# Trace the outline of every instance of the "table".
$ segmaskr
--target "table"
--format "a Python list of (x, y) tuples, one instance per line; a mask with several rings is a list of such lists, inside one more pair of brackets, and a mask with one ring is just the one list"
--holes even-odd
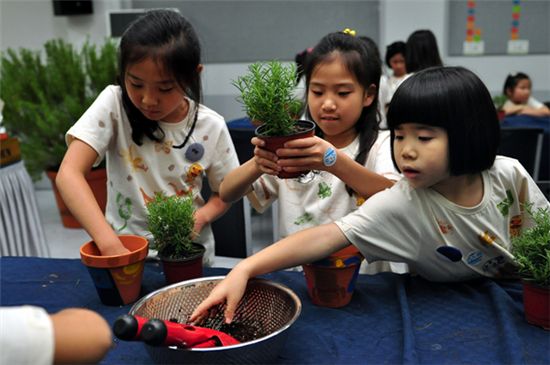
[[(497, 281), (482, 279), (461, 283), (445, 284), (431, 283), (421, 278), (391, 273), (372, 275), (360, 275), (352, 302), (341, 310), (313, 306), (307, 296), (305, 281), (301, 272), (281, 271), (263, 277), (289, 286), (301, 299), (303, 306), (302, 314), (290, 329), (286, 344), (279, 358), (279, 364), (463, 364), (501, 363), (512, 364), (550, 364), (550, 332), (530, 325), (524, 320), (521, 285), (516, 281)], [(0, 304), (4, 306), (28, 304), (43, 306), (51, 313), (67, 307), (85, 307), (100, 312), (110, 324), (118, 316), (128, 312), (131, 306), (109, 307), (101, 304), (86, 269), (79, 260), (14, 257), (2, 257), (0, 261)], [(150, 359), (142, 343), (118, 341), (101, 364), (151, 364)], [(144, 273), (143, 294), (148, 293), (164, 286), (164, 279), (158, 262), (147, 262)], [(225, 275), (227, 269), (207, 268), (204, 276)]]
[(0, 256), (30, 256), (49, 257), (50, 255), (40, 217), (34, 189), (31, 179), (24, 166), (23, 160), (0, 169)]

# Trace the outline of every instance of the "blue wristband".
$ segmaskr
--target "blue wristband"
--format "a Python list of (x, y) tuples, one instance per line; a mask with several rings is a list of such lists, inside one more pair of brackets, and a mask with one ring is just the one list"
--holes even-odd
[(329, 147), (326, 151), (323, 157), (323, 165), (327, 167), (333, 166), (336, 163), (337, 157), (336, 151), (331, 147)]

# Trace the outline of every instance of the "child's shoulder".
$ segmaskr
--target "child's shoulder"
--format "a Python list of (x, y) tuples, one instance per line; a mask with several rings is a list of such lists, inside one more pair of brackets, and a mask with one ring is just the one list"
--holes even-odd
[(203, 104), (199, 104), (199, 118), (215, 120), (216, 121), (221, 122), (225, 124), (225, 120), (223, 116), (212, 109)]
[(497, 155), (494, 162), (492, 167), (488, 170), (489, 174), (501, 177), (510, 177), (515, 179), (518, 175), (525, 176), (530, 174), (526, 170), (517, 159), (505, 156)]

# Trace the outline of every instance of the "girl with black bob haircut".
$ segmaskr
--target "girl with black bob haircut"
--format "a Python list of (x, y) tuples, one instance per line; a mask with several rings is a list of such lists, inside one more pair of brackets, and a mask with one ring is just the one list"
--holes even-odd
[[(146, 205), (158, 194), (192, 196), (195, 210), (194, 241), (206, 247), (203, 264), (210, 265), (214, 254), (214, 240), (210, 224), (227, 210), (229, 205), (221, 201), (218, 192), (221, 181), (228, 172), (238, 166), (238, 159), (223, 117), (201, 104), (201, 50), (197, 35), (189, 22), (175, 10), (149, 10), (129, 26), (122, 36), (119, 48), (119, 84), (106, 87), (66, 135), (68, 150), (61, 165), (56, 182), (66, 204), (95, 242), (102, 255), (119, 255), (129, 253), (118, 237), (122, 234), (149, 236)], [(107, 161), (107, 173), (109, 184), (105, 216), (95, 200), (84, 175), (105, 157)], [(212, 194), (206, 202), (201, 194), (202, 186), (205, 181), (209, 184)]]
[(387, 116), (388, 126), (391, 130), (392, 146), (392, 158), (397, 167), (394, 151), (395, 130), (403, 123), (416, 123), (445, 129), (448, 135), (449, 167), (451, 176), (478, 173), (492, 166), (499, 146), (500, 138), (500, 127), (496, 111), (490, 94), (480, 79), (471, 72), (463, 68), (430, 68), (420, 77), (405, 80), (401, 86), (407, 86), (398, 88), (391, 102)]
[(460, 67), (437, 67), (415, 73), (400, 86), (390, 105), (388, 119), (392, 134), (394, 163), (405, 176), (391, 188), (380, 192), (369, 198), (359, 209), (331, 223), (304, 230), (285, 238), (237, 264), (226, 277), (195, 310), (189, 321), (201, 320), (214, 305), (226, 304), (225, 314), (226, 322), (231, 322), (250, 278), (286, 268), (319, 260), (351, 244), (358, 248), (369, 263), (381, 260), (387, 260), (407, 263), (411, 270), (426, 279), (437, 282), (451, 282), (472, 280), (478, 278), (518, 278), (516, 265), (511, 252), (511, 239), (525, 227), (530, 227), (534, 221), (524, 211), (524, 204), (531, 204), (533, 209), (550, 209), (550, 204), (531, 177), (517, 160), (497, 155), (499, 126), (492, 100), (486, 87), (472, 72)]

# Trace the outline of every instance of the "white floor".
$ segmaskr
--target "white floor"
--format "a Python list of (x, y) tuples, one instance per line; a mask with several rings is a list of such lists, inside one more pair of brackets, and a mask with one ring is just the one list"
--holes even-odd
[[(61, 220), (56, 204), (53, 190), (49, 189), (35, 189), (40, 216), (46, 237), (47, 243), (50, 249), (51, 257), (56, 258), (80, 258), (79, 253), (79, 249), (82, 244), (90, 240), (89, 236), (84, 229), (78, 229), (66, 228), (62, 225)], [(252, 230), (252, 252), (256, 252), (273, 242), (272, 235), (272, 222), (270, 210), (262, 215), (253, 214), (251, 218), (252, 222), (251, 226)], [(213, 267), (224, 267), (231, 268), (241, 260), (229, 257), (215, 256)]]

